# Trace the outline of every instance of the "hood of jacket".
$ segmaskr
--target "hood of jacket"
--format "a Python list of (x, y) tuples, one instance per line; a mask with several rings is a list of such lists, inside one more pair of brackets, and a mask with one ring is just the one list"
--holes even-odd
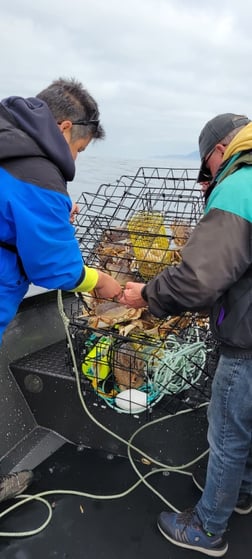
[(8, 97), (0, 102), (0, 162), (7, 159), (21, 157), (45, 157), (53, 162), (60, 170), (66, 181), (73, 180), (75, 173), (75, 164), (68, 145), (64, 137), (61, 133), (50, 110), (45, 102), (37, 98)]

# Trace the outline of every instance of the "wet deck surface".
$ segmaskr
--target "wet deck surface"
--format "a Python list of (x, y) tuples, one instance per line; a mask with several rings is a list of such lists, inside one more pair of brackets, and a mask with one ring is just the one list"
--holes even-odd
[[(133, 559), (175, 559), (205, 557), (205, 555), (179, 548), (169, 543), (159, 532), (156, 526), (156, 519), (161, 510), (166, 508), (162, 501), (142, 484), (137, 489), (122, 498), (110, 500), (64, 495), (56, 495), (48, 497), (49, 501), (54, 504), (52, 520), (47, 528), (40, 534), (26, 538), (5, 538), (0, 540), (0, 556), (4, 559)], [(115, 457), (102, 451), (86, 449), (78, 449), (75, 445), (66, 444), (38, 467), (35, 471), (35, 481), (30, 489), (30, 494), (46, 490), (70, 489), (97, 494), (107, 495), (123, 492), (135, 482), (137, 477), (126, 457)], [(193, 505), (200, 496), (190, 477), (172, 473), (168, 475), (158, 474), (150, 478), (151, 484), (181, 510)], [(229, 549), (225, 557), (229, 559), (251, 559), (252, 553), (251, 530), (251, 515), (241, 516), (234, 513), (230, 520), (228, 533)], [(40, 503), (32, 503), (13, 513), (9, 517), (1, 522), (1, 530), (30, 530), (42, 524), (46, 517), (46, 510)], [(138, 463), (141, 472), (146, 474), (150, 467)], [(5, 508), (2, 503), (1, 510)]]

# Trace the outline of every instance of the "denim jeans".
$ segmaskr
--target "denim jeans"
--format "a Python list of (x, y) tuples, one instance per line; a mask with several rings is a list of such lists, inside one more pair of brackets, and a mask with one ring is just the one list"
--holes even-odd
[(210, 449), (205, 487), (201, 498), (195, 507), (205, 530), (215, 534), (221, 534), (225, 531), (229, 517), (234, 509), (240, 492), (252, 493), (252, 359), (233, 358), (221, 355), (216, 371), (212, 387), (212, 395), (208, 410), (208, 440)]

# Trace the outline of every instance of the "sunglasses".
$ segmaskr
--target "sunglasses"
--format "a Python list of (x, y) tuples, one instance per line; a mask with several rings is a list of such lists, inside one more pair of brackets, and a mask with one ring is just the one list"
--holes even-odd
[(97, 119), (92, 119), (88, 120), (84, 120), (72, 121), (72, 125), (82, 125), (86, 126), (91, 125), (96, 126), (94, 127), (98, 128), (100, 121)]
[(214, 146), (214, 147), (210, 152), (206, 158), (204, 160), (204, 164), (205, 166), (214, 152), (216, 148), (216, 146)]
[[(213, 179), (210, 169), (208, 169), (207, 164), (210, 158), (216, 149), (217, 143), (204, 160), (204, 170), (202, 171), (202, 175), (204, 175), (204, 178), (209, 181)], [(221, 143), (223, 147), (226, 147), (228, 144), (222, 142), (218, 142)]]
[(214, 152), (216, 148), (216, 146), (214, 146), (214, 147), (207, 156), (208, 157), (205, 157), (203, 164), (204, 166), (202, 171), (202, 175), (204, 175), (204, 178), (208, 181), (210, 181), (212, 178), (212, 174), (210, 170), (210, 169), (207, 168), (207, 164), (210, 158)]
[[(97, 129), (100, 123), (99, 119), (96, 119), (92, 118), (88, 120), (81, 120), (71, 121), (72, 123), (72, 125), (80, 125), (87, 126), (91, 125), (95, 127)], [(56, 123), (59, 125), (62, 124), (62, 121)]]

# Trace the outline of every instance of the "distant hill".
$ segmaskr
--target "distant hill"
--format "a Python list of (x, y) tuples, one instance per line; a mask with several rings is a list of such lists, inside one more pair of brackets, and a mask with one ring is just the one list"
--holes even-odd
[(196, 160), (200, 159), (199, 152), (197, 151), (193, 151), (195, 152), (192, 152), (186, 155), (182, 156), (183, 157), (187, 159), (195, 159), (193, 160), (197, 159)]
[(174, 154), (158, 155), (154, 156), (154, 158), (165, 159), (185, 159), (196, 160), (200, 160), (199, 153), (198, 151), (195, 151), (188, 154)]

